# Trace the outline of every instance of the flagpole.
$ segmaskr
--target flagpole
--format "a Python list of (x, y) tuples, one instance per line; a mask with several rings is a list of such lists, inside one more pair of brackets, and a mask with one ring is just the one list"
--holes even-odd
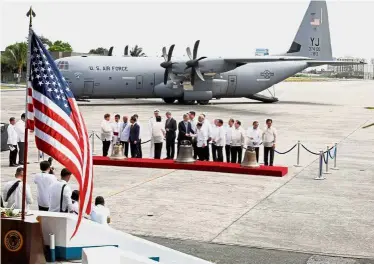
[[(27, 115), (26, 116), (25, 128), (24, 145), (24, 156), (23, 175), (23, 179), (22, 200), (22, 211), (21, 216), (23, 222), (25, 219), (26, 197), (26, 185), (27, 175), (28, 153), (28, 132), (27, 119), (28, 115)], [(31, 50), (31, 44), (32, 22), (32, 17), (35, 17), (35, 13), (33, 11), (31, 5), (29, 10), (26, 15), (29, 17), (29, 24), (28, 45), (27, 61), (26, 80), (26, 88), (25, 109), (25, 113), (27, 114), (28, 111), (28, 92), (30, 77), (30, 72)]]

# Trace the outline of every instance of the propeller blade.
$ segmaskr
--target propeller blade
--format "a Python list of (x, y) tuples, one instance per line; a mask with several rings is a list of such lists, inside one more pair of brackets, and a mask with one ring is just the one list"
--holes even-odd
[(167, 61), (167, 56), (166, 47), (163, 47), (162, 50), (162, 55), (165, 61)]
[(191, 59), (189, 60), (193, 60), (190, 48), (188, 46), (186, 50), (188, 57)]
[(200, 57), (200, 58), (196, 60), (199, 61), (203, 59), (206, 59), (208, 57), (202, 56), (204, 57)]
[(195, 70), (196, 69), (192, 68), (191, 73), (191, 85), (194, 86), (195, 78)]
[(167, 84), (168, 76), (168, 69), (165, 69), (164, 76), (164, 84), (166, 85)]
[(171, 46), (169, 49), (168, 57), (168, 61), (171, 61), (172, 55), (174, 48), (175, 45), (174, 44), (172, 45)]
[(197, 40), (194, 45), (193, 54), (193, 59), (195, 60), (197, 57), (197, 52), (199, 45), (200, 40)]
[(114, 46), (110, 47), (108, 54), (108, 56), (112, 56), (113, 48), (113, 47)]
[(127, 45), (126, 47), (125, 45), (124, 54), (126, 57), (128, 54), (128, 50), (129, 46)]
[(199, 67), (195, 67), (195, 71), (199, 78), (203, 81), (205, 81), (203, 76), (201, 72)]

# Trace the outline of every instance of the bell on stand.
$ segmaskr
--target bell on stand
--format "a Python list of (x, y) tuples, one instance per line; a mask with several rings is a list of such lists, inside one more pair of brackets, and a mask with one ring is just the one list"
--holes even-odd
[(259, 167), (259, 166), (258, 162), (257, 164), (256, 153), (253, 147), (248, 146), (246, 151), (244, 155), (244, 158), (241, 164), (242, 167), (250, 167), (255, 168)]
[(196, 161), (193, 157), (193, 148), (191, 142), (187, 140), (183, 140), (185, 141), (182, 141), (180, 146), (179, 148), (179, 152), (177, 156), (176, 162), (181, 163), (193, 163)]
[(110, 159), (120, 160), (121, 159), (125, 159), (126, 157), (124, 155), (123, 145), (119, 144), (121, 143), (118, 143), (114, 144), (112, 149), (112, 153), (110, 157)]

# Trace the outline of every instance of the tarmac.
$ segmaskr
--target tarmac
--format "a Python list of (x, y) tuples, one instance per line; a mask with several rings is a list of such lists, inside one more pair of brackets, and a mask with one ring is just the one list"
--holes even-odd
[[(374, 111), (364, 107), (374, 107), (374, 81), (340, 81), (334, 82), (279, 83), (276, 87), (276, 95), (280, 101), (272, 104), (260, 103), (246, 99), (228, 99), (214, 100), (208, 105), (166, 105), (159, 99), (138, 99), (94, 100), (79, 104), (89, 130), (99, 135), (100, 124), (105, 113), (126, 115), (130, 116), (135, 113), (139, 114), (143, 142), (149, 139), (148, 121), (157, 107), (163, 116), (167, 110), (179, 121), (184, 113), (194, 109), (198, 113), (205, 113), (210, 121), (221, 117), (225, 122), (230, 118), (240, 119), (245, 129), (255, 120), (259, 121), (262, 129), (266, 118), (272, 118), (274, 126), (278, 132), (277, 150), (284, 153), (299, 141), (311, 151), (316, 152), (338, 143), (337, 158), (337, 170), (331, 170), (333, 163), (329, 161), (329, 174), (325, 174), (326, 180), (314, 180), (318, 173), (318, 156), (300, 149), (300, 167), (296, 167), (296, 148), (286, 155), (276, 155), (275, 164), (289, 166), (289, 174), (282, 178), (206, 172), (95, 166), (94, 171), (94, 196), (102, 195), (106, 200), (106, 205), (110, 207), (113, 227), (198, 257), (217, 263), (374, 263), (374, 125), (363, 130), (363, 126), (374, 122)], [(10, 116), (20, 117), (24, 109), (25, 91), (8, 91), (2, 94), (1, 122), (6, 122)], [(31, 208), (36, 209), (36, 189), (32, 174), (38, 172), (37, 153), (32, 133), (30, 136), (28, 179), (35, 201)], [(8, 152), (1, 152), (1, 184), (13, 179), (15, 168), (8, 168)], [(95, 153), (101, 154), (101, 141), (95, 139)], [(147, 142), (143, 147), (143, 155), (148, 157), (150, 146)], [(61, 169), (61, 165), (55, 165), (57, 172)], [(72, 187), (77, 188), (76, 182), (72, 180)]]

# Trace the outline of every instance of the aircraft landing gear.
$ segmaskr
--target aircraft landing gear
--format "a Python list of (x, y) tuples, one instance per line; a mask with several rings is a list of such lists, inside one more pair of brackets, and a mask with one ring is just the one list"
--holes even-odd
[(163, 101), (168, 104), (173, 104), (174, 103), (176, 99), (174, 98), (163, 98)]
[(189, 105), (193, 105), (195, 102), (195, 100), (188, 100), (178, 99), (178, 101), (180, 104)]
[(197, 103), (201, 105), (205, 105), (209, 104), (209, 100), (198, 100)]

